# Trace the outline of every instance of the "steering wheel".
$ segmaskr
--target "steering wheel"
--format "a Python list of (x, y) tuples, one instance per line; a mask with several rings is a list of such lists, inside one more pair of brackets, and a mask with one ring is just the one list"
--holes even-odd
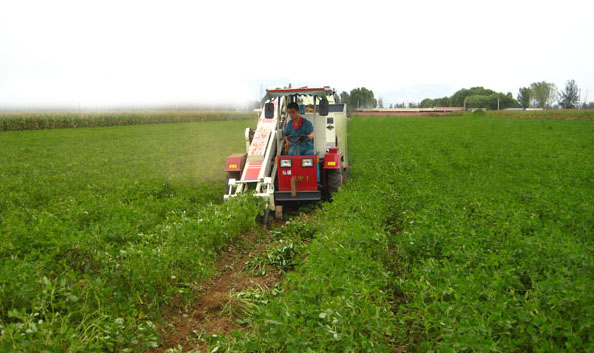
[(284, 145), (285, 151), (285, 153), (288, 153), (290, 144), (297, 144), (297, 150), (299, 155), (300, 153), (300, 145), (305, 142), (307, 141), (308, 137), (307, 135), (287, 135), (287, 139), (289, 140), (289, 144)]
[(302, 143), (307, 141), (308, 137), (307, 135), (288, 135), (287, 137), (290, 142), (292, 143), (296, 143), (300, 145)]

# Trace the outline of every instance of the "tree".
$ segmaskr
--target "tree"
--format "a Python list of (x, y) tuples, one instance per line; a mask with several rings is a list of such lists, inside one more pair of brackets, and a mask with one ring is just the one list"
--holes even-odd
[(532, 96), (536, 103), (537, 107), (545, 109), (545, 108), (550, 107), (551, 103), (555, 100), (557, 93), (556, 86), (552, 83), (548, 83), (544, 81), (536, 82), (531, 84), (530, 89), (531, 87)]
[(493, 109), (497, 109), (518, 108), (520, 107), (520, 103), (515, 99), (514, 99), (512, 94), (509, 92), (506, 94), (501, 93), (497, 93), (494, 95), (490, 95), (492, 102)]
[(377, 101), (374, 96), (373, 91), (369, 90), (363, 87), (351, 90), (349, 100), (350, 105), (353, 110), (361, 108), (375, 108), (377, 105)]
[(389, 107), (391, 110), (393, 108), (393, 104), (390, 104)]
[(467, 108), (483, 108), (491, 110), (503, 109), (510, 108), (514, 108), (519, 106), (519, 104), (514, 98), (507, 94), (499, 93), (495, 93), (488, 95), (475, 95), (467, 97), (465, 101)]
[(451, 98), (449, 97), (443, 97), (441, 98), (431, 99), (427, 98), (423, 99), (418, 106), (418, 107), (423, 108), (444, 107), (448, 107), (452, 106), (451, 103)]
[(485, 109), (489, 108), (489, 100), (488, 96), (480, 95), (473, 95), (471, 96), (467, 96), (465, 99), (465, 104), (466, 108), (480, 108)]
[(579, 103), (580, 96), (580, 92), (578, 87), (573, 79), (567, 81), (564, 91), (561, 92), (560, 97), (559, 104), (565, 109), (574, 109), (578, 107)]
[(377, 108), (384, 108), (383, 102), (383, 98), (380, 97), (377, 103)]
[(532, 98), (532, 92), (530, 88), (531, 87), (523, 87), (519, 89), (519, 92), (517, 98), (518, 102), (519, 102), (523, 109), (527, 109), (530, 105), (530, 102)]
[[(468, 89), (463, 88), (454, 93), (451, 97), (447, 97), (432, 99), (427, 98), (421, 101), (420, 106), (421, 108), (442, 107), (463, 107), (468, 98), (474, 96), (495, 97), (495, 103), (498, 96), (500, 100), (500, 106), (502, 108), (519, 106), (518, 102), (514, 99), (510, 91), (506, 94), (496, 92), (479, 86)], [(474, 97), (471, 104), (475, 105), (485, 101)], [(498, 109), (496, 103), (494, 109)], [(489, 102), (493, 102), (492, 98)], [(505, 104), (501, 104), (503, 100)]]
[(433, 107), (451, 107), (452, 105), (451, 98), (449, 97), (441, 97), (443, 98), (434, 99), (432, 103), (433, 103)]
[(497, 93), (495, 91), (481, 87), (473, 87), (469, 89), (461, 89), (454, 93), (450, 99), (451, 106), (456, 107), (460, 107), (464, 106), (464, 102), (467, 97), (477, 95), (486, 96)]
[(421, 101), (420, 106), (422, 108), (430, 108), (434, 106), (433, 104), (433, 100), (429, 98), (426, 98)]
[(344, 91), (340, 93), (340, 103), (349, 105), (350, 104), (349, 99), (349, 93)]

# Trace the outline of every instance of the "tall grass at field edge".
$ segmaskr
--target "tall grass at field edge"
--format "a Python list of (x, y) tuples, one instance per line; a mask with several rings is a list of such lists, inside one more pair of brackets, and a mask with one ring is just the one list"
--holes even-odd
[(96, 127), (148, 124), (194, 122), (209, 121), (252, 119), (257, 117), (256, 112), (210, 112), (200, 111), (198, 112), (131, 112), (103, 113), (101, 112), (93, 113), (4, 113), (0, 114), (0, 131), (21, 130), (35, 130), (65, 128)]

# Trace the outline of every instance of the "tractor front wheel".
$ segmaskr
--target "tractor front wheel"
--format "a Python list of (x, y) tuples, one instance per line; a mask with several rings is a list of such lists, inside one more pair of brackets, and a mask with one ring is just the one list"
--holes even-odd
[(327, 192), (330, 197), (333, 194), (338, 191), (338, 189), (342, 183), (343, 176), (342, 175), (342, 168), (338, 169), (330, 169), (326, 170), (326, 180)]

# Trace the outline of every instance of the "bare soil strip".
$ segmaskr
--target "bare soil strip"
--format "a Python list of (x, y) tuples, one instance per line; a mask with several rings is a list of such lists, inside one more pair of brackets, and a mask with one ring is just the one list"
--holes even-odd
[(199, 299), (187, 309), (174, 305), (163, 310), (166, 322), (173, 325), (172, 329), (161, 328), (161, 332), (166, 338), (163, 345), (152, 352), (157, 353), (163, 353), (166, 349), (181, 346), (184, 352), (192, 349), (202, 352), (207, 352), (206, 338), (214, 334), (229, 334), (234, 329), (240, 329), (242, 326), (232, 319), (229, 314), (224, 312), (224, 308), (230, 301), (233, 293), (240, 292), (248, 289), (263, 288), (272, 289), (280, 280), (280, 275), (275, 269), (269, 268), (264, 276), (254, 276), (242, 271), (247, 259), (262, 255), (270, 241), (270, 231), (263, 235), (253, 231), (241, 237), (220, 254), (217, 266), (217, 275), (203, 283), (202, 294)]

